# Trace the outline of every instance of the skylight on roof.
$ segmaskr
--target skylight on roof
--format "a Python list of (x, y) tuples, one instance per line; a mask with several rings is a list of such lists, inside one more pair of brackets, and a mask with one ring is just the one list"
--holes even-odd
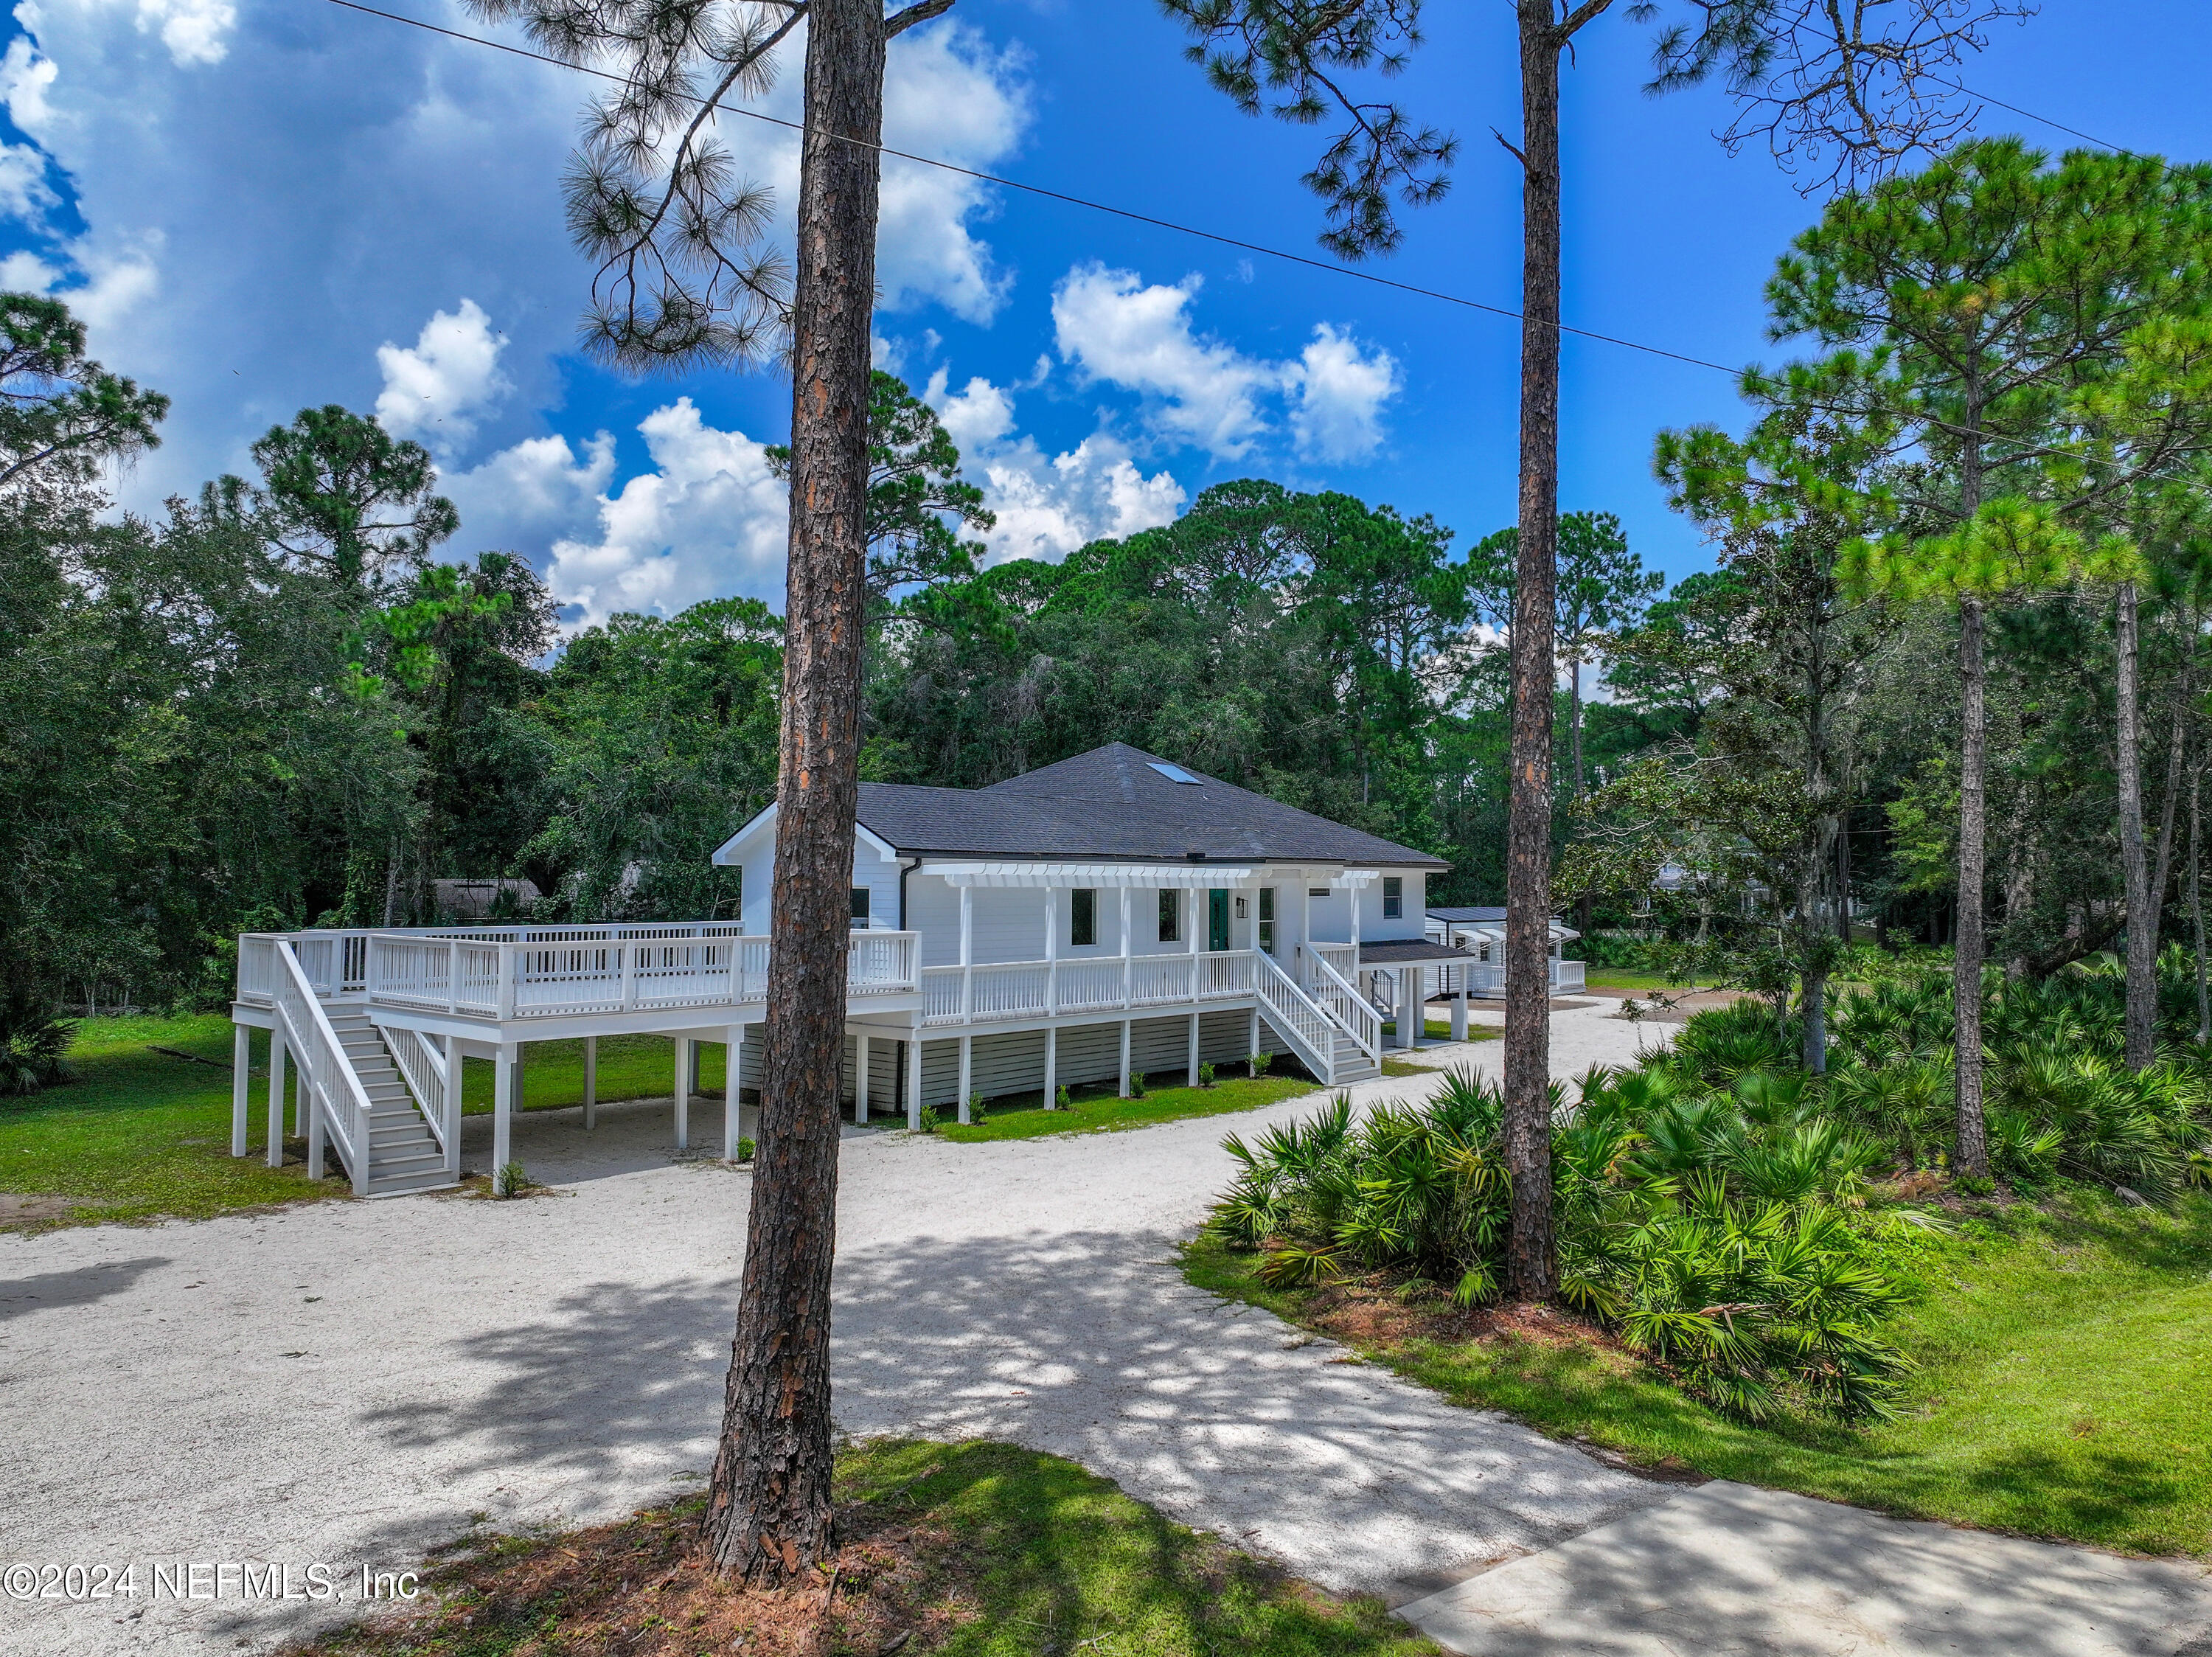
[(1170, 781), (1182, 784), (1202, 785), (1202, 780), (1179, 766), (1169, 762), (1149, 761), (1150, 767)]

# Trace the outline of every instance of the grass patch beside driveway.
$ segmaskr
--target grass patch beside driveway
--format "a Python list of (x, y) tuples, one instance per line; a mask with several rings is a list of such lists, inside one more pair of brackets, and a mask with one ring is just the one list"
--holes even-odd
[(755, 1657), (894, 1652), (982, 1657), (1086, 1650), (1164, 1657), (1438, 1657), (1439, 1648), (1389, 1616), (1376, 1599), (1337, 1599), (1213, 1539), (1182, 1528), (1069, 1461), (1003, 1444), (881, 1441), (848, 1447), (838, 1459), (840, 1553), (834, 1575), (780, 1593), (745, 1593), (710, 1575), (694, 1550), (699, 1500), (643, 1512), (622, 1523), (562, 1534), (488, 1538), (451, 1555), (428, 1575), (435, 1604), (389, 1621), (356, 1625), (296, 1653), (296, 1657), (507, 1657), (507, 1654), (618, 1651), (634, 1657), (675, 1657), (741, 1649)]
[(2191, 1196), (2166, 1212), (2131, 1209), (2094, 1191), (2075, 1191), (2041, 1209), (2021, 1205), (1969, 1220), (1956, 1237), (1930, 1247), (1917, 1264), (1920, 1296), (1889, 1328), (1917, 1364), (1897, 1419), (1857, 1429), (1801, 1420), (1751, 1428), (1690, 1400), (1633, 1354), (1571, 1322), (1413, 1307), (1348, 1283), (1303, 1291), (1272, 1291), (1256, 1280), (1257, 1255), (1238, 1254), (1205, 1234), (1185, 1253), (1186, 1276), (1196, 1285), (1322, 1331), (1464, 1406), (1500, 1409), (1558, 1438), (1581, 1438), (1650, 1466), (1671, 1466), (1899, 1514), (2148, 1554), (2212, 1553), (2212, 1197)]
[(1044, 1135), (1134, 1129), (1184, 1118), (1249, 1111), (1316, 1090), (1319, 1085), (1302, 1076), (1264, 1075), (1258, 1078), (1239, 1077), (1219, 1080), (1212, 1087), (1182, 1087), (1152, 1089), (1142, 1099), (1119, 1099), (1110, 1088), (1091, 1087), (1072, 1089), (1073, 1106), (1048, 1112), (1042, 1108), (1041, 1095), (1020, 1095), (989, 1105), (984, 1122), (963, 1124), (947, 1121), (935, 1130), (943, 1136), (962, 1143), (1024, 1138)]

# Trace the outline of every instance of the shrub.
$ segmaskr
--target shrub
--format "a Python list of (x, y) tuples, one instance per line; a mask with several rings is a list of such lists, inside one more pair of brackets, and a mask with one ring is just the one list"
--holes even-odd
[[(1583, 1080), (1578, 1109), (1554, 1085), (1553, 1179), (1564, 1298), (1720, 1408), (1759, 1420), (1794, 1402), (1846, 1417), (1885, 1412), (1905, 1362), (1878, 1329), (1903, 1294), (1883, 1264), (1879, 1226), (1844, 1206), (1883, 1152), (1868, 1136), (1765, 1087), (1771, 1122), (1756, 1120), (1736, 1097), (1698, 1095), (1665, 1072), (1595, 1072)], [(1268, 1128), (1251, 1146), (1233, 1135), (1224, 1143), (1243, 1170), (1218, 1204), (1212, 1224), (1234, 1244), (1262, 1251), (1261, 1277), (1279, 1287), (1314, 1283), (1349, 1271), (1389, 1274), (1412, 1288), (1428, 1282), (1469, 1306), (1498, 1295), (1511, 1191), (1501, 1141), (1502, 1096), (1497, 1087), (1461, 1069), (1426, 1102), (1382, 1104), (1356, 1124), (1344, 1094), (1313, 1118)]]
[(509, 1160), (496, 1170), (493, 1183), (493, 1196), (502, 1199), (518, 1197), (537, 1187), (537, 1182), (528, 1176), (523, 1164), (518, 1160)]
[(69, 1079), (65, 1055), (77, 1032), (76, 1021), (58, 1018), (51, 1004), (26, 988), (15, 987), (0, 999), (0, 1098), (26, 1097)]
[(1198, 1069), (1197, 1082), (1200, 1087), (1209, 1088), (1216, 1085), (1215, 1068), (1212, 1063), (1201, 1063)]
[(750, 1137), (741, 1137), (738, 1142), (736, 1160), (740, 1163), (747, 1163), (754, 1160), (757, 1150), (757, 1142)]
[(937, 1132), (941, 1124), (941, 1112), (939, 1107), (932, 1106), (922, 1108), (918, 1114), (916, 1130), (925, 1134), (933, 1134)]
[(1255, 1080), (1263, 1077), (1271, 1064), (1273, 1054), (1265, 1052), (1255, 1052), (1247, 1057), (1248, 1074)]
[(1073, 1108), (1073, 1103), (1070, 1091), (1066, 1085), (1063, 1084), (1057, 1087), (1054, 1103), (1056, 1108), (1064, 1109)]
[(1148, 1096), (1145, 1073), (1133, 1070), (1129, 1078), (1129, 1098), (1140, 1099)]
[(972, 1123), (981, 1123), (986, 1120), (988, 1112), (982, 1096), (979, 1090), (969, 1093), (968, 1103), (968, 1119)]

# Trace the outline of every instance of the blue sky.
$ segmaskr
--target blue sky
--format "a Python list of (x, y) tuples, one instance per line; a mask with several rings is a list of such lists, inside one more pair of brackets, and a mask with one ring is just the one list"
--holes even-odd
[[(9, 149), (0, 155), (0, 281), (72, 294), (104, 361), (175, 398), (163, 448), (120, 481), (125, 502), (143, 509), (246, 460), (254, 436), (310, 402), (373, 409), (433, 448), (465, 520), (455, 551), (513, 546), (535, 560), (578, 620), (740, 591), (781, 603), (782, 499), (759, 454), (786, 434), (788, 387), (771, 375), (628, 381), (582, 362), (572, 348), (585, 271), (562, 238), (556, 185), (586, 87), (574, 76), (307, 0), (24, 0), (0, 70)], [(1001, 518), (997, 551), (1056, 557), (1083, 539), (1161, 521), (1211, 483), (1255, 473), (1433, 514), (1468, 541), (1510, 520), (1514, 494), (1516, 328), (1504, 320), (896, 163), (886, 175), (880, 353), (940, 407)], [(960, 0), (950, 16), (895, 43), (887, 137), (896, 146), (1310, 253), (1318, 207), (1297, 185), (1316, 134), (1237, 115), (1180, 58), (1181, 37), (1147, 0)], [(1766, 356), (1759, 289), (1778, 252), (1818, 211), (1758, 147), (1731, 160), (1710, 135), (1729, 118), (1718, 92), (1644, 98), (1649, 30), (1615, 15), (1585, 34), (1565, 88), (1568, 320), (1729, 364)], [(2196, 4), (2051, 0), (2038, 18), (2001, 27), (1965, 76), (1978, 88), (2123, 144), (2193, 160), (2212, 152), (2198, 81), (2212, 51), (2212, 13)], [(1427, 46), (1395, 93), (1464, 143), (1449, 199), (1408, 216), (1404, 250), (1372, 267), (1400, 279), (1511, 307), (1518, 283), (1517, 175), (1489, 131), (1516, 124), (1508, 7), (1431, 2)], [(1645, 560), (1679, 577), (1706, 559), (1648, 477), (1651, 436), (1660, 427), (1739, 417), (1727, 376), (1607, 345), (1570, 339), (1565, 350), (1563, 506), (1618, 511)], [(733, 122), (731, 144), (787, 211), (796, 178), (789, 137)], [(390, 9), (474, 30), (449, 0), (392, 0)], [(1995, 110), (1982, 125), (2063, 148), (2063, 137)], [(767, 107), (794, 113), (798, 59)]]

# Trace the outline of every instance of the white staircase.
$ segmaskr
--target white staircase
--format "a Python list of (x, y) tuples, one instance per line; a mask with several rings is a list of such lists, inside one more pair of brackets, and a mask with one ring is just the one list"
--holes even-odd
[(1336, 1087), (1373, 1079), (1380, 1075), (1379, 1023), (1365, 1012), (1341, 980), (1322, 962), (1318, 970), (1328, 976), (1316, 984), (1316, 994), (1304, 990), (1270, 955), (1260, 954), (1256, 987), (1269, 1026), (1284, 1039), (1308, 1070), (1326, 1086)]
[(380, 1030), (362, 1008), (337, 1003), (327, 1008), (330, 1024), (337, 1035), (346, 1059), (370, 1102), (368, 1177), (362, 1196), (376, 1197), (452, 1185), (458, 1183), (447, 1170), (444, 1152), (426, 1116), (405, 1083)]

